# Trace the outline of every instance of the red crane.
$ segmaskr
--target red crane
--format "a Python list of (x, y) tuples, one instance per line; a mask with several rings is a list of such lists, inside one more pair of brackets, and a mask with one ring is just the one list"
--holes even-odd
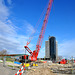
[[(38, 56), (38, 54), (42, 44), (45, 32), (48, 20), (51, 9), (53, 1), (54, 0), (49, 0), (49, 2), (47, 10), (44, 21), (43, 22), (43, 23), (40, 33), (37, 43), (36, 48), (33, 52), (28, 48), (28, 46), (24, 46), (26, 50), (30, 53), (29, 60), (34, 61), (36, 61)], [(31, 42), (27, 42), (27, 45), (30, 43)], [(26, 56), (25, 57), (26, 59)]]

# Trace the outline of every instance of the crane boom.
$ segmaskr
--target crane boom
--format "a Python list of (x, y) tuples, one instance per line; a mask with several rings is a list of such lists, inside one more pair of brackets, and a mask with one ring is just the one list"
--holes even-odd
[[(43, 41), (44, 35), (45, 34), (45, 30), (46, 30), (47, 22), (48, 22), (49, 15), (51, 10), (52, 2), (53, 2), (53, 0), (49, 0), (49, 4), (47, 9), (47, 11), (45, 16), (45, 18), (43, 22), (43, 25), (42, 25), (41, 31), (38, 39), (38, 38), (37, 45), (36, 45), (36, 51), (39, 52), (39, 48), (41, 48), (42, 42)], [(38, 48), (38, 47), (40, 47)]]
[(34, 59), (34, 61), (37, 60), (37, 57), (42, 44), (45, 32), (48, 20), (51, 9), (52, 4), (53, 0), (49, 0), (49, 2), (47, 10), (44, 21), (43, 22), (43, 23), (40, 33), (37, 43), (36, 48), (32, 53), (31, 50), (26, 46), (24, 46), (27, 51), (31, 54), (29, 57), (29, 59), (33, 61)]

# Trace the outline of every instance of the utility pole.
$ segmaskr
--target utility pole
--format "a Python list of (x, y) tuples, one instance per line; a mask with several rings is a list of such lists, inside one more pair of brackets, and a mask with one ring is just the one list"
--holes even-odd
[(72, 75), (74, 75), (74, 70), (73, 72), (74, 68), (74, 66), (73, 62), (74, 64), (74, 59), (72, 55)]
[[(26, 68), (26, 58), (25, 60), (25, 70)], [(25, 50), (25, 56), (26, 54), (26, 48)], [(27, 74), (25, 72), (25, 75)], [(25, 71), (26, 72), (26, 69)]]

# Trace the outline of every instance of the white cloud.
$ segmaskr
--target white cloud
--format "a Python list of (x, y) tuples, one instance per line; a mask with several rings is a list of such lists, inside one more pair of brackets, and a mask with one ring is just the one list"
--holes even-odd
[(29, 35), (35, 32), (35, 30), (33, 26), (29, 23), (26, 21), (24, 21), (23, 31), (25, 29), (27, 34), (29, 34)]
[[(18, 53), (24, 53), (24, 49), (23, 51), (24, 47), (24, 44), (25, 46), (28, 39), (28, 36), (18, 34), (17, 31), (17, 30), (20, 31), (18, 30), (19, 28), (14, 25), (13, 24), (11, 20), (9, 19), (8, 19), (10, 12), (10, 11), (6, 5), (5, 4), (3, 0), (0, 0), (0, 50), (4, 49), (8, 50), (9, 53), (13, 53), (17, 54)], [(32, 47), (33, 45), (34, 44), (30, 44), (29, 47)], [(8, 1), (9, 1), (10, 0), (8, 0)]]
[(66, 41), (58, 45), (58, 49), (59, 55), (66, 57), (68, 57), (75, 56), (75, 40), (69, 40), (67, 41)]
[(29, 32), (33, 32), (34, 33), (35, 32), (34, 27), (30, 24), (28, 24), (27, 27), (27, 31)]
[(21, 49), (18, 50), (18, 49), (20, 45), (21, 44), (17, 43), (19, 42), (14, 39), (13, 38), (14, 41), (11, 40), (13, 39), (3, 37), (0, 36), (0, 50), (7, 49), (5, 50), (9, 50), (7, 51), (11, 53), (12, 50), (13, 53), (17, 53), (15, 52), (20, 50)]
[(10, 13), (9, 14), (9, 10), (5, 5), (4, 0), (0, 0), (0, 20), (5, 21), (7, 18), (8, 20), (8, 17)]
[(16, 35), (16, 33), (15, 29), (12, 25), (11, 23), (11, 25), (6, 23), (7, 22), (4, 22), (0, 21), (0, 34), (6, 36), (12, 35), (10, 36)]
[(7, 0), (8, 4), (10, 4), (11, 6), (12, 2), (11, 0)]

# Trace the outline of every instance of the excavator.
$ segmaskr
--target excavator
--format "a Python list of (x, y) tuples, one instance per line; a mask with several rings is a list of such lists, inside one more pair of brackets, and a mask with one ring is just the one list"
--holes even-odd
[(45, 32), (47, 25), (50, 13), (53, 1), (54, 0), (49, 0), (48, 6), (47, 9), (43, 23), (40, 33), (38, 39), (36, 46), (36, 48), (33, 52), (29, 49), (28, 45), (30, 44), (32, 37), (30, 38), (29, 39), (27, 42), (26, 46), (23, 47), (30, 53), (30, 55), (26, 55), (22, 56), (22, 58), (21, 62), (25, 62), (23, 61), (28, 60), (28, 62), (31, 61), (36, 61), (38, 56), (39, 52), (40, 51), (43, 40)]

